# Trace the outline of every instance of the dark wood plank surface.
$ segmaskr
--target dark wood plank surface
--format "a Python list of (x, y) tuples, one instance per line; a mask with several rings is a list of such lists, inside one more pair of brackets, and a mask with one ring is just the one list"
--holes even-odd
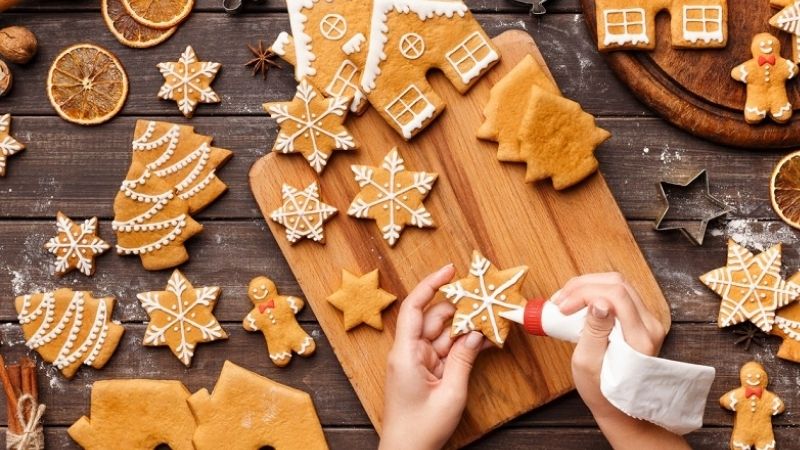
[[(222, 13), (219, 0), (198, 0), (192, 17), (168, 42), (151, 50), (136, 51), (121, 47), (104, 27), (95, 0), (28, 0), (20, 7), (0, 16), (0, 25), (23, 24), (32, 28), (40, 38), (41, 52), (30, 66), (13, 66), (16, 84), (11, 95), (0, 100), (0, 112), (12, 112), (14, 133), (29, 149), (10, 160), (8, 176), (0, 180), (0, 328), (3, 352), (13, 358), (26, 353), (11, 301), (17, 295), (64, 285), (117, 296), (115, 315), (128, 329), (116, 354), (104, 370), (82, 369), (72, 381), (65, 381), (53, 368), (40, 363), (42, 395), (49, 407), (46, 419), (49, 448), (76, 448), (66, 434), (66, 427), (87, 411), (91, 382), (101, 379), (141, 377), (182, 379), (192, 390), (213, 386), (224, 358), (312, 394), (331, 448), (373, 448), (378, 439), (311, 312), (307, 309), (298, 316), (320, 347), (312, 358), (298, 358), (285, 370), (269, 363), (261, 335), (244, 331), (239, 323), (250, 307), (244, 290), (252, 275), (269, 274), (284, 293), (297, 295), (301, 292), (257, 209), (247, 186), (248, 167), (272, 145), (276, 129), (261, 111), (262, 102), (291, 97), (294, 88), (290, 70), (272, 71), (267, 82), (252, 77), (241, 65), (249, 56), (244, 43), (270, 39), (288, 26), (282, 0), (268, 0), (233, 18)], [(768, 179), (772, 166), (785, 152), (749, 152), (716, 146), (686, 134), (656, 118), (618, 82), (597, 53), (586, 30), (577, 0), (550, 0), (546, 17), (531, 18), (526, 7), (507, 0), (468, 0), (470, 6), (492, 36), (511, 27), (531, 32), (566, 96), (582, 103), (615, 136), (598, 150), (601, 168), (672, 308), (673, 326), (662, 353), (666, 357), (715, 366), (719, 370), (706, 413), (706, 427), (688, 437), (695, 448), (724, 448), (732, 418), (715, 404), (717, 396), (736, 385), (738, 366), (751, 358), (764, 362), (771, 374), (772, 388), (786, 400), (788, 412), (776, 419), (779, 444), (791, 449), (798, 425), (800, 366), (774, 358), (779, 341), (772, 337), (765, 347), (742, 348), (734, 345), (735, 336), (714, 326), (719, 300), (696, 280), (699, 275), (724, 263), (726, 237), (735, 237), (756, 250), (783, 241), (786, 272), (800, 269), (797, 232), (778, 220), (768, 204)], [(186, 370), (166, 349), (140, 346), (146, 315), (135, 298), (137, 292), (162, 288), (170, 273), (147, 273), (136, 259), (107, 254), (100, 258), (97, 274), (91, 278), (72, 274), (60, 279), (52, 275), (52, 258), (42, 248), (54, 231), (54, 214), (60, 209), (74, 218), (101, 217), (101, 235), (111, 241), (112, 200), (129, 164), (131, 135), (135, 119), (144, 116), (193, 124), (199, 132), (215, 136), (215, 144), (235, 151), (235, 156), (219, 173), (231, 190), (198, 217), (206, 230), (188, 245), (193, 259), (182, 269), (194, 283), (223, 287), (217, 315), (231, 336), (228, 341), (199, 346), (193, 367)], [(54, 55), (63, 47), (88, 38), (118, 53), (131, 78), (131, 94), (121, 116), (96, 129), (76, 127), (56, 117), (44, 94), (44, 76)], [(574, 393), (509, 423), (477, 443), (474, 448), (607, 448), (588, 411)], [(704, 248), (693, 247), (677, 233), (654, 233), (651, 221), (661, 207), (655, 191), (658, 179), (686, 177), (703, 168), (709, 168), (713, 192), (734, 209), (728, 219), (713, 224)], [(202, 58), (222, 62), (224, 67), (214, 86), (224, 100), (220, 106), (202, 105), (192, 121), (183, 120), (174, 104), (155, 98), (161, 79), (154, 64), (176, 58), (185, 45), (192, 44)], [(5, 422), (5, 411), (0, 408), (0, 422)]]

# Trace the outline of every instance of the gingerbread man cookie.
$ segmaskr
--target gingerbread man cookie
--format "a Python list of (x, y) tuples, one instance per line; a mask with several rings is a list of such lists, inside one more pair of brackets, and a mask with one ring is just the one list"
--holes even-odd
[(740, 373), (741, 386), (724, 394), (720, 399), (720, 403), (723, 408), (734, 412), (734, 422), (730, 445), (730, 450), (739, 450), (750, 449), (753, 445), (756, 450), (775, 449), (775, 442), (772, 427), (772, 416), (782, 413), (785, 408), (783, 401), (774, 393), (766, 390), (768, 383), (768, 375), (761, 364), (751, 361), (742, 366)]
[(303, 300), (297, 297), (279, 295), (274, 282), (265, 276), (258, 276), (251, 281), (248, 288), (248, 296), (255, 307), (248, 313), (243, 322), (244, 328), (249, 331), (261, 331), (265, 338), (269, 355), (274, 364), (280, 367), (288, 365), (292, 358), (293, 351), (302, 356), (308, 356), (314, 353), (316, 348), (315, 342), (299, 325), (295, 316), (304, 306)]
[(751, 46), (752, 59), (741, 64), (732, 70), (731, 75), (735, 80), (747, 84), (747, 93), (745, 109), (745, 119), (748, 124), (755, 124), (761, 122), (768, 114), (775, 122), (786, 123), (791, 117), (793, 112), (791, 103), (788, 98), (785, 83), (796, 75), (798, 71), (796, 64), (780, 56), (780, 41), (774, 36), (768, 33), (760, 33), (753, 38)]

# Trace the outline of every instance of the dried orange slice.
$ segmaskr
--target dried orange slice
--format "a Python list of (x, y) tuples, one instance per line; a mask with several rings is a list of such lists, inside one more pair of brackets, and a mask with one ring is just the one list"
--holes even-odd
[(800, 228), (800, 152), (794, 152), (785, 157), (778, 163), (773, 171), (770, 184), (770, 194), (772, 205), (778, 215), (787, 223), (796, 228)]
[(145, 48), (154, 46), (164, 41), (175, 33), (177, 27), (165, 29), (157, 29), (143, 25), (133, 19), (124, 6), (122, 0), (102, 0), (101, 5), (101, 9), (104, 20), (109, 29), (119, 42), (127, 46), (135, 48)]
[(129, 14), (139, 23), (146, 26), (159, 29), (166, 29), (174, 27), (186, 19), (191, 11), (194, 4), (194, 0), (121, 0)]
[(47, 80), (47, 92), (51, 103), (61, 117), (68, 121), (83, 125), (99, 124), (108, 120), (120, 111), (126, 99), (128, 91), (128, 79), (120, 61), (110, 52), (96, 45), (83, 43), (74, 45), (62, 51), (55, 59), (50, 69)]

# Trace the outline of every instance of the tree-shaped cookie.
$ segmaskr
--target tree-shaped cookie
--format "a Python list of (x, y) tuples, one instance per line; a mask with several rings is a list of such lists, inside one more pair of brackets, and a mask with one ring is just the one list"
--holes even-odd
[(734, 412), (734, 424), (730, 444), (730, 450), (737, 450), (754, 448), (760, 450), (775, 449), (775, 443), (772, 425), (772, 416), (782, 413), (785, 408), (783, 401), (774, 393), (766, 389), (768, 385), (768, 375), (761, 364), (751, 361), (742, 366), (740, 373), (741, 386), (726, 393), (720, 399), (720, 404), (723, 408)]
[(328, 449), (311, 397), (307, 393), (278, 383), (226, 361), (212, 393), (203, 388), (188, 399), (189, 405), (197, 421), (194, 443), (197, 450), (239, 449), (256, 450), (267, 447), (279, 450), (317, 450)]
[(88, 219), (78, 225), (60, 211), (57, 214), (57, 225), (58, 233), (45, 244), (45, 248), (56, 257), (55, 273), (61, 275), (76, 269), (90, 277), (95, 271), (95, 258), (110, 248), (109, 244), (97, 236), (97, 217)]
[(722, 297), (718, 321), (718, 327), (723, 328), (749, 320), (768, 334), (774, 325), (776, 310), (796, 300), (800, 294), (800, 285), (785, 281), (781, 276), (781, 244), (774, 246), (756, 256), (732, 240), (728, 240), (727, 265), (702, 275), (699, 280)]
[(141, 293), (137, 296), (150, 318), (142, 343), (147, 346), (168, 346), (174, 355), (186, 366), (190, 366), (196, 345), (221, 339), (227, 339), (227, 335), (213, 314), (213, 310), (220, 292), (220, 287), (210, 287), (194, 288), (179, 270), (175, 270), (169, 280), (165, 291), (158, 291)]
[(220, 97), (209, 87), (221, 67), (221, 63), (199, 61), (192, 46), (187, 46), (177, 62), (161, 62), (157, 66), (165, 80), (158, 93), (159, 98), (176, 101), (179, 109), (187, 118), (191, 118), (196, 107), (200, 103), (220, 103)]
[(523, 308), (525, 300), (520, 291), (522, 283), (528, 270), (526, 265), (504, 270), (498, 269), (478, 251), (474, 251), (468, 277), (444, 286), (440, 290), (456, 307), (451, 330), (451, 336), (457, 336), (474, 330), (482, 333), (498, 347), (502, 348), (511, 327), (507, 320), (499, 316), (499, 312)]
[(315, 352), (316, 345), (313, 339), (300, 327), (295, 316), (304, 306), (303, 300), (297, 297), (279, 295), (274, 282), (266, 277), (260, 276), (251, 280), (248, 289), (248, 296), (255, 307), (248, 313), (243, 322), (244, 328), (249, 331), (261, 331), (265, 338), (269, 356), (273, 363), (280, 367), (286, 366), (292, 360), (292, 351), (302, 356), (309, 356)]
[(196, 427), (194, 418), (187, 402), (190, 393), (180, 381), (172, 380), (121, 379), (97, 381), (92, 385), (91, 396), (91, 418), (84, 416), (77, 420), (68, 430), (70, 437), (86, 450), (124, 449), (129, 450), (152, 450), (163, 444), (173, 450), (194, 450), (192, 439)]
[(301, 191), (287, 184), (282, 185), (282, 206), (271, 213), (269, 218), (285, 227), (287, 240), (293, 244), (305, 237), (313, 241), (324, 243), (324, 223), (337, 213), (337, 209), (321, 201), (318, 184), (314, 182)]
[(343, 312), (345, 330), (349, 331), (362, 323), (366, 324), (378, 330), (383, 330), (382, 311), (396, 300), (396, 296), (384, 290), (379, 287), (379, 271), (376, 269), (359, 277), (346, 270), (342, 270), (342, 280), (340, 288), (329, 296), (327, 300), (338, 309)]
[(71, 378), (82, 364), (98, 368), (103, 367), (115, 350), (124, 331), (122, 326), (111, 320), (114, 304), (113, 297), (94, 298), (90, 292), (76, 291), (64, 287), (53, 292), (38, 293), (16, 297), (15, 306), (20, 324), (28, 347), (37, 351), (45, 361), (52, 363), (60, 370), (65, 377)]
[(11, 115), (9, 114), (0, 115), (0, 177), (4, 176), (6, 172), (7, 158), (25, 149), (25, 146), (10, 135)]
[[(770, 333), (783, 339), (778, 351), (777, 356), (783, 359), (796, 362), (800, 362), (800, 301), (796, 301), (778, 310), (777, 309), (773, 327)], [(800, 284), (800, 272), (798, 272), (788, 279), (788, 283)]]
[(361, 189), (348, 209), (348, 215), (375, 220), (383, 238), (392, 246), (396, 244), (406, 224), (421, 228), (434, 226), (433, 219), (423, 203), (438, 177), (436, 173), (406, 171), (403, 159), (395, 147), (385, 157), (380, 167), (357, 165), (350, 166)]

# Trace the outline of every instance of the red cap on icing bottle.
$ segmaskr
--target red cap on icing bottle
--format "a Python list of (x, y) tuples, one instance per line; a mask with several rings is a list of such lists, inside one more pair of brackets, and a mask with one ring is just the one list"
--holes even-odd
[(529, 334), (537, 336), (546, 336), (542, 326), (542, 313), (546, 300), (539, 298), (529, 300), (525, 308), (524, 323), (524, 328)]

